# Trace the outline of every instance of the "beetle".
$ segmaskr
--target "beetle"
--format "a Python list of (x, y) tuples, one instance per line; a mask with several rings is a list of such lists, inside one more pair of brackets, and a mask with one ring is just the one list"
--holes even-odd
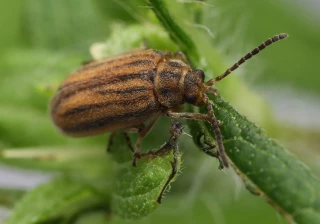
[[(98, 135), (108, 132), (121, 131), (127, 132), (133, 131), (138, 133), (138, 138), (135, 146), (133, 164), (135, 165), (136, 159), (140, 157), (140, 149), (142, 140), (148, 133), (159, 117), (163, 115), (173, 118), (181, 118), (201, 120), (208, 122), (212, 125), (214, 135), (216, 139), (219, 157), (224, 167), (228, 167), (228, 160), (224, 148), (222, 136), (220, 131), (219, 122), (215, 117), (212, 105), (207, 94), (218, 91), (211, 86), (224, 78), (246, 61), (274, 42), (286, 38), (287, 34), (282, 33), (267, 40), (242, 58), (221, 75), (206, 82), (204, 72), (198, 69), (192, 69), (183, 53), (170, 54), (172, 53), (148, 49), (131, 52), (99, 61), (95, 61), (85, 65), (78, 70), (70, 74), (62, 83), (56, 92), (51, 102), (51, 116), (54, 123), (63, 133), (70, 136), (79, 137)], [(208, 114), (181, 112), (175, 112), (177, 108), (186, 103), (196, 106), (206, 105)]]

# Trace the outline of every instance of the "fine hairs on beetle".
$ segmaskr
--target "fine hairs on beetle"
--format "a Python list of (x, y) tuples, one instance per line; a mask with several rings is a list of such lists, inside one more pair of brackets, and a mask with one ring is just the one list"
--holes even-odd
[[(133, 155), (133, 165), (136, 166), (136, 159), (140, 157), (140, 149), (142, 140), (148, 133), (157, 120), (162, 115), (173, 118), (182, 118), (206, 121), (211, 124), (217, 144), (218, 156), (221, 162), (221, 168), (228, 167), (228, 159), (225, 153), (222, 136), (220, 130), (219, 123), (214, 114), (213, 108), (207, 94), (212, 93), (217, 94), (217, 90), (212, 86), (227, 76), (247, 60), (258, 53), (266, 47), (279, 40), (286, 38), (288, 35), (283, 33), (270, 38), (243, 57), (221, 75), (206, 82), (204, 80), (205, 76), (203, 71), (191, 68), (185, 56), (179, 52), (175, 54), (149, 49), (134, 51), (99, 61), (95, 61), (85, 65), (78, 70), (70, 74), (62, 83), (53, 97), (51, 104), (51, 114), (53, 122), (65, 135), (76, 137), (92, 136), (114, 131), (137, 132), (138, 136)], [(208, 114), (183, 112), (176, 112), (185, 102), (197, 106), (206, 105)]]

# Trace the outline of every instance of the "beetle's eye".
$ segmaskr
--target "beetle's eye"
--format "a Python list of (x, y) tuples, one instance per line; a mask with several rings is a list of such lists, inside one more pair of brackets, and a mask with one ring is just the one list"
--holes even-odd
[(203, 81), (205, 77), (205, 75), (203, 71), (198, 69), (197, 69), (195, 71), (194, 69), (194, 73), (198, 76), (201, 77), (202, 82)]
[(195, 103), (197, 99), (195, 95), (186, 95), (185, 98), (186, 102), (190, 104), (194, 104)]

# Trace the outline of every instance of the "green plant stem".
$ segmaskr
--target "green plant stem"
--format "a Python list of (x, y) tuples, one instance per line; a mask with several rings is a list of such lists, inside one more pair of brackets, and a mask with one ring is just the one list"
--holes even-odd
[(163, 0), (149, 0), (149, 3), (153, 10), (153, 11), (157, 17), (169, 34), (173, 41), (177, 43), (180, 47), (181, 49), (186, 55), (189, 61), (194, 66), (196, 62), (199, 61), (199, 55), (196, 46), (192, 40), (180, 27), (173, 19), (171, 15), (168, 10), (167, 10)]

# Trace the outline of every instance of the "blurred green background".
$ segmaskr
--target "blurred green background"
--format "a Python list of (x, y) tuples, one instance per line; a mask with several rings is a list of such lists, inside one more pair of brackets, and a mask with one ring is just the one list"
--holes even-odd
[[(227, 67), (221, 68), (221, 60), (225, 66), (230, 65), (258, 44), (277, 33), (285, 32), (291, 35), (288, 39), (265, 51), (236, 72), (231, 79), (240, 80), (249, 91), (243, 94), (230, 84), (225, 89), (223, 83), (217, 85), (223, 96), (233, 105), (263, 128), (273, 137), (277, 139), (311, 168), (315, 174), (320, 175), (319, 155), (320, 133), (320, 77), (318, 73), (318, 57), (320, 50), (320, 19), (317, 14), (320, 4), (314, 1), (306, 1), (301, 5), (292, 1), (268, 0), (263, 1), (247, 0), (240, 1), (232, 0), (228, 1), (216, 0), (194, 2), (196, 1), (167, 1), (170, 10), (178, 23), (194, 38), (193, 33), (203, 33), (208, 41), (193, 39), (199, 45), (199, 50), (208, 48), (205, 44), (209, 43), (220, 59), (214, 75), (223, 72)], [(2, 0), (0, 6), (0, 150), (15, 149), (78, 148), (96, 148), (101, 151), (105, 149), (106, 136), (101, 136), (88, 139), (70, 139), (63, 136), (53, 127), (48, 111), (48, 105), (53, 90), (59, 82), (84, 61), (90, 60), (89, 47), (96, 42), (103, 42), (112, 34), (115, 24), (122, 24), (124, 28), (131, 24), (155, 23), (156, 19), (143, 0), (138, 1), (94, 0), (87, 1), (63, 0), (18, 0), (14, 1)], [(189, 147), (191, 140), (184, 136), (180, 143), (183, 153), (184, 167), (183, 172), (167, 194), (162, 206), (140, 223), (161, 223), (165, 222), (192, 223), (196, 220), (201, 223), (284, 223), (283, 218), (261, 198), (251, 195), (244, 187), (240, 179), (230, 170), (226, 173), (217, 171), (218, 162), (211, 158), (208, 158), (193, 147)], [(4, 164), (25, 169), (53, 170), (57, 167), (47, 165), (43, 167), (32, 162), (2, 160)], [(78, 219), (78, 223), (105, 223), (105, 214), (93, 212)], [(156, 135), (152, 133), (147, 141), (161, 144), (167, 137), (167, 133), (163, 138), (155, 139)], [(158, 124), (154, 131), (167, 130), (169, 120), (163, 119), (165, 125)], [(268, 117), (258, 118), (262, 108), (268, 110)], [(9, 210), (14, 206), (15, 198), (9, 203), (1, 203)], [(8, 173), (1, 176), (3, 182), (11, 178)], [(190, 17), (181, 16), (181, 9), (190, 13)], [(255, 101), (247, 100), (253, 95), (258, 98), (259, 106)], [(56, 169), (69, 172), (71, 165)], [(115, 217), (111, 223), (124, 223), (121, 219)], [(73, 171), (78, 169), (72, 166)]]

